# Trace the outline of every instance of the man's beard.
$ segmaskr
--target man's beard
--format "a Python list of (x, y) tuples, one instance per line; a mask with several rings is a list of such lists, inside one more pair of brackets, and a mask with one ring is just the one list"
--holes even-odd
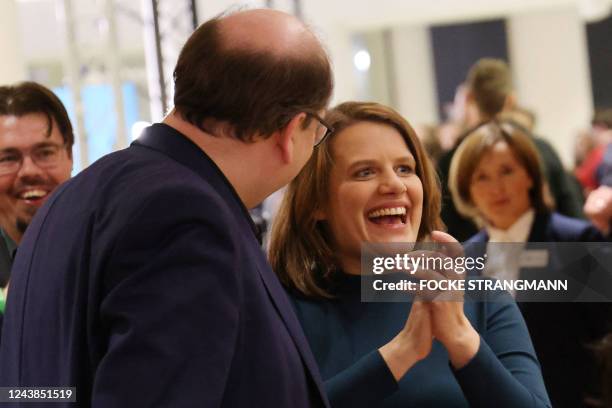
[(20, 217), (17, 217), (16, 222), (16, 227), (18, 232), (22, 235), (24, 234), (28, 226), (29, 226), (30, 220), (27, 220)]

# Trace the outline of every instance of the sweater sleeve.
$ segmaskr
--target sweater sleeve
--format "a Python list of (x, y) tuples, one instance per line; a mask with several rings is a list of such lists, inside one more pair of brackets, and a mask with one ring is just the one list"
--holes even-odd
[(487, 302), (487, 331), (481, 334), (481, 340), (478, 352), (467, 365), (458, 370), (452, 370), (471, 407), (482, 407), (509, 408), (513, 407), (536, 408), (551, 407), (535, 352), (533, 348), (527, 328), (520, 312), (515, 302), (509, 300), (502, 302)]
[(395, 392), (399, 387), (383, 358), (378, 350), (374, 350), (360, 359), (351, 366), (326, 381), (325, 382), (325, 387), (332, 408), (342, 408), (347, 407), (356, 408), (376, 406), (384, 399)]

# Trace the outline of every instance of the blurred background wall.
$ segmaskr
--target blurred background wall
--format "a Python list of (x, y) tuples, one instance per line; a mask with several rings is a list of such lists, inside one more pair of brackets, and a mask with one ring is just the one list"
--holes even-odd
[(171, 105), (172, 95), (171, 72), (182, 43), (196, 25), (230, 7), (272, 7), (296, 14), (310, 24), (326, 45), (332, 57), (336, 79), (334, 103), (351, 99), (374, 100), (392, 105), (415, 125), (436, 124), (447, 120), (456, 88), (466, 76), (468, 67), (480, 57), (494, 56), (506, 59), (512, 68), (519, 103), (537, 115), (536, 133), (553, 142), (568, 169), (572, 164), (574, 138), (580, 130), (588, 127), (595, 107), (612, 106), (612, 25), (610, 0), (304, 0), (253, 1), (242, 3), (224, 0), (208, 1), (152, 0), (0, 0), (0, 83), (5, 84), (21, 80), (35, 80), (54, 89), (68, 106), (78, 134), (75, 155), (76, 172), (106, 153), (126, 146), (147, 123), (160, 120)]

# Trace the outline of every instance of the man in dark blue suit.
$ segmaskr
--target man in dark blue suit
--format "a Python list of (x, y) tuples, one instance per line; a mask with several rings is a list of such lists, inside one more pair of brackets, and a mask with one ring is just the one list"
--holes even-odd
[(76, 386), (77, 404), (58, 404), (73, 407), (300, 407), (327, 406), (317, 368), (286, 295), (266, 261), (247, 211), (296, 175), (328, 130), (320, 118), (332, 91), (332, 76), (328, 59), (316, 37), (293, 16), (270, 10), (248, 10), (216, 18), (200, 26), (183, 46), (175, 71), (175, 108), (161, 123), (153, 125), (127, 149), (108, 155), (59, 188), (36, 215), (23, 240), (15, 261), (0, 353), (0, 386)]

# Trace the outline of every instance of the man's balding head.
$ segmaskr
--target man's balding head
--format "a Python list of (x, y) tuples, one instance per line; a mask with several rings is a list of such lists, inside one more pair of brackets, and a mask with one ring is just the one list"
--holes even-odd
[(288, 14), (274, 10), (261, 9), (242, 11), (210, 20), (199, 27), (190, 37), (182, 50), (174, 73), (175, 83), (175, 108), (184, 119), (203, 130), (211, 133), (206, 124), (211, 121), (230, 123), (236, 137), (246, 141), (250, 140), (256, 135), (269, 135), (285, 126), (293, 116), (302, 111), (319, 111), (327, 105), (333, 86), (331, 67), (326, 53), (314, 34), (298, 19)]
[(283, 55), (283, 53), (291, 54), (298, 49), (303, 49), (308, 47), (315, 52), (320, 45), (317, 39), (312, 33), (300, 20), (293, 16), (276, 10), (266, 9), (258, 9), (238, 12), (221, 19), (219, 23), (220, 31), (224, 41), (224, 45), (231, 49), (256, 50)]

